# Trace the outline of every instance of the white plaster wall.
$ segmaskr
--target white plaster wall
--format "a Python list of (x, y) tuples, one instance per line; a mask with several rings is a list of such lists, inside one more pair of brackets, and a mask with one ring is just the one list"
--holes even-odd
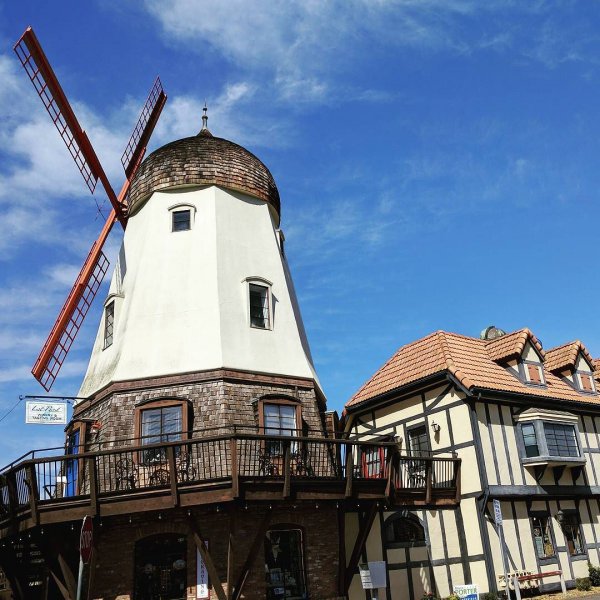
[[(223, 367), (316, 379), (299, 311), (294, 308), (296, 300), (286, 275), (287, 266), (281, 255), (272, 218), (265, 202), (212, 186), (204, 188), (188, 188), (154, 193), (142, 209), (129, 219), (119, 260), (108, 294), (121, 290), (122, 297), (116, 312), (113, 345), (103, 350), (104, 323), (102, 318), (88, 369), (78, 395), (88, 396), (111, 382), (190, 372)], [(247, 282), (241, 281), (250, 276), (261, 276), (272, 282), (272, 293), (276, 299), (272, 331), (250, 328)], [(196, 208), (191, 231), (172, 232), (170, 207), (181, 202)]]

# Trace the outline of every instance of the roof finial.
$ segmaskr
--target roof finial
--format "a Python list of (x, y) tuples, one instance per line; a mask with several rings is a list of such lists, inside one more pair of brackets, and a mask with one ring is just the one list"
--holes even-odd
[(212, 135), (207, 126), (208, 119), (207, 112), (207, 107), (206, 100), (203, 108), (202, 125), (201, 132), (200, 130), (199, 135), (212, 137)]
[(208, 129), (207, 124), (208, 120), (207, 111), (207, 105), (205, 100), (204, 108), (203, 108), (202, 125), (202, 130)]

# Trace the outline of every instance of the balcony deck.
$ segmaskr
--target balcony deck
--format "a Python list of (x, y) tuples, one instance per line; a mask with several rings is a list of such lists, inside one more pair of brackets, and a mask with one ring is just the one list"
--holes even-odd
[(370, 451), (381, 458), (368, 466), (360, 461), (365, 442), (318, 437), (274, 436), (233, 432), (229, 434), (212, 435), (165, 443), (125, 446), (77, 454), (36, 457), (34, 452), (0, 472), (0, 538), (34, 526), (69, 521), (88, 515), (106, 516), (197, 505), (232, 502), (325, 500), (344, 501), (355, 499), (382, 500), (392, 505), (413, 506), (456, 505), (460, 499), (460, 459), (453, 457), (418, 457), (401, 455), (395, 443), (368, 444)]

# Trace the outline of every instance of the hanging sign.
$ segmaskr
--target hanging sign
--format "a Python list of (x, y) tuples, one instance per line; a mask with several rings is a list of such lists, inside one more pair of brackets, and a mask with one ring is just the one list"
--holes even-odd
[(377, 589), (386, 587), (386, 561), (370, 561), (370, 562), (359, 565), (359, 571), (361, 579), (361, 582), (363, 589)]
[(498, 525), (502, 525), (503, 520), (502, 517), (502, 513), (501, 508), (500, 501), (494, 498), (493, 502), (494, 514), (495, 524)]
[[(199, 551), (197, 549), (197, 573), (196, 596), (197, 600), (209, 600), (209, 583), (208, 572), (205, 564)], [(205, 546), (208, 548), (208, 543), (205, 539)]]
[(67, 422), (67, 404), (63, 402), (41, 401), (26, 401), (26, 424), (50, 424), (65, 425)]
[(472, 584), (468, 585), (455, 585), (453, 588), (454, 594), (458, 596), (462, 600), (478, 600), (479, 595), (478, 588), (477, 584)]

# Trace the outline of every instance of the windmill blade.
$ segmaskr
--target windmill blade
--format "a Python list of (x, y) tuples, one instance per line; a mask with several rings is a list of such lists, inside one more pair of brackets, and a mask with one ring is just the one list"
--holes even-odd
[(91, 193), (94, 193), (98, 179), (100, 179), (119, 220), (124, 227), (126, 222), (122, 205), (120, 205), (87, 135), (80, 125), (51, 66), (50, 65), (32, 28), (28, 27), (13, 48), (25, 70), (82, 175)]
[[(98, 238), (94, 243), (74, 284), (34, 365), (31, 372), (46, 391), (50, 390), (82, 324), (84, 319), (108, 269), (109, 261), (101, 250), (117, 218), (114, 208), (108, 217)], [(137, 160), (133, 167), (131, 178), (126, 178), (118, 197), (118, 203), (123, 204), (132, 180), (146, 150), (143, 146)]]
[(108, 269), (109, 261), (101, 250), (116, 219), (114, 209), (109, 216), (98, 239), (94, 243), (47, 339), (31, 371), (34, 376), (47, 392), (49, 391), (68, 353)]
[(123, 153), (121, 160), (127, 179), (131, 179), (134, 171), (139, 163), (145, 151), (146, 146), (151, 136), (166, 101), (167, 97), (164, 91), (159, 77), (157, 77), (146, 101), (143, 107), (137, 123)]

